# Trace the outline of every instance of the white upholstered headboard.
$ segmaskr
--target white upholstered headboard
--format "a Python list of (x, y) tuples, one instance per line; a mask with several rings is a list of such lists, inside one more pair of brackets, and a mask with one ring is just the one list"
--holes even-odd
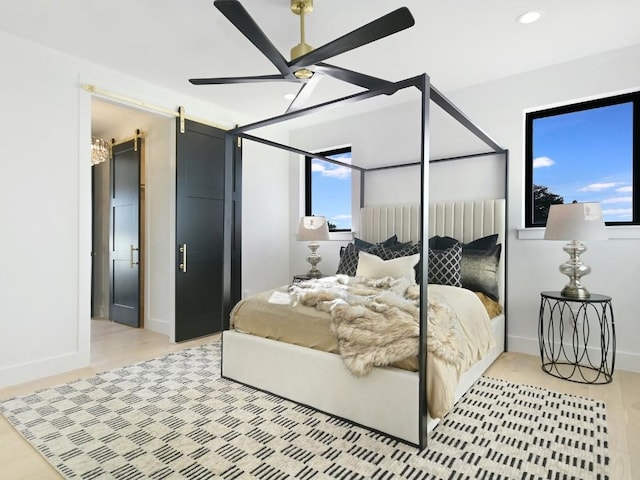
[[(453, 237), (465, 243), (489, 235), (498, 233), (498, 243), (504, 243), (506, 224), (505, 199), (486, 199), (480, 200), (436, 202), (429, 205), (428, 228), (429, 237), (436, 235)], [(396, 234), (400, 242), (417, 242), (420, 237), (420, 206), (416, 204), (406, 204), (370, 207), (362, 207), (360, 214), (360, 231), (355, 235), (364, 240), (374, 243), (380, 242)], [(504, 245), (503, 247), (499, 269), (499, 283), (501, 304), (504, 297)]]
[[(505, 199), (486, 199), (484, 200), (440, 202), (429, 204), (429, 237), (436, 235), (453, 237), (465, 243), (478, 238), (495, 233), (499, 234), (499, 242), (504, 241), (505, 229)], [(372, 243), (381, 242), (396, 233), (400, 242), (418, 242), (420, 235), (420, 206), (416, 204), (395, 205), (368, 207), (362, 207), (360, 217), (360, 231), (356, 236)]]

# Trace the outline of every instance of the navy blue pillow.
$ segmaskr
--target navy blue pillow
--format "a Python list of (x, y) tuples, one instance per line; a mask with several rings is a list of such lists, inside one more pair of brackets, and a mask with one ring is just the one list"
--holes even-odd
[(497, 245), (498, 234), (493, 234), (472, 241), (465, 244), (454, 238), (447, 236), (442, 237), (438, 236), (431, 237), (429, 240), (429, 248), (436, 250), (446, 250), (457, 243), (461, 244), (463, 251), (468, 250), (475, 250), (487, 252), (493, 249)]
[(354, 244), (357, 248), (362, 249), (370, 248), (376, 246), (381, 246), (387, 248), (394, 245), (399, 244), (396, 233), (390, 237), (382, 242), (376, 244), (365, 241), (357, 237), (354, 237)]

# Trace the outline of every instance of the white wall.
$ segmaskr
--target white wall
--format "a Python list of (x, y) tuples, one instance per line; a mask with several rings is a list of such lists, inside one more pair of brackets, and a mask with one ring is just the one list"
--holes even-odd
[[(290, 245), (289, 222), (289, 157), (287, 152), (250, 141), (243, 141), (242, 258), (242, 282), (243, 296), (253, 294), (289, 283), (291, 279), (289, 272), (289, 251)], [(280, 136), (271, 136), (270, 139), (284, 143), (287, 136), (281, 132)]]
[(3, 72), (0, 76), (0, 100), (7, 114), (0, 121), (1, 140), (0, 145), (0, 203), (2, 207), (2, 233), (0, 237), (0, 250), (6, 253), (0, 276), (0, 387), (86, 366), (90, 360), (91, 185), (90, 156), (91, 94), (80, 88), (80, 84), (93, 84), (100, 88), (153, 105), (174, 110), (184, 104), (188, 115), (231, 127), (245, 120), (206, 103), (135, 79), (5, 33), (0, 32), (0, 62)]
[[(538, 355), (537, 328), (540, 291), (561, 289), (568, 279), (558, 272), (558, 266), (568, 258), (562, 250), (563, 242), (541, 241), (542, 233), (518, 232), (524, 225), (524, 111), (640, 88), (640, 46), (629, 48), (539, 70), (451, 93), (449, 97), (466, 113), (509, 150), (509, 232), (508, 293), (509, 349)], [(640, 324), (637, 317), (636, 287), (640, 279), (640, 227), (623, 228), (609, 227), (610, 240), (600, 242), (590, 242), (582, 260), (592, 267), (592, 273), (582, 280), (592, 292), (612, 295), (617, 339), (616, 368), (640, 371)]]
[(147, 133), (145, 141), (146, 153), (145, 207), (146, 211), (145, 264), (145, 309), (144, 328), (171, 336), (175, 318), (174, 294), (175, 290), (175, 278), (174, 257), (171, 253), (175, 251), (175, 186), (176, 182), (175, 159), (175, 121), (159, 117), (152, 117), (147, 124), (140, 128)]

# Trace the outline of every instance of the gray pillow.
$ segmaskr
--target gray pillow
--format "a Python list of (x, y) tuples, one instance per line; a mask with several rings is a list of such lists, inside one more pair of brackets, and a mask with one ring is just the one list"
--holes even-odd
[(462, 252), (461, 269), (461, 283), (464, 288), (477, 292), (481, 292), (494, 300), (499, 301), (499, 291), (497, 277), (498, 268), (501, 251), (501, 244), (498, 244), (490, 250), (486, 251), (476, 250), (465, 250)]
[(396, 233), (390, 237), (383, 241), (376, 244), (365, 241), (355, 236), (353, 242), (356, 247), (360, 249), (365, 249), (370, 248), (376, 246), (381, 246), (387, 248), (396, 245), (398, 242)]
[(463, 251), (472, 250), (479, 250), (488, 251), (494, 248), (497, 244), (498, 234), (493, 234), (479, 238), (468, 243), (463, 243), (453, 237), (443, 236), (445, 237), (436, 236), (429, 238), (429, 247), (436, 250), (444, 250), (452, 246), (457, 243), (461, 243)]

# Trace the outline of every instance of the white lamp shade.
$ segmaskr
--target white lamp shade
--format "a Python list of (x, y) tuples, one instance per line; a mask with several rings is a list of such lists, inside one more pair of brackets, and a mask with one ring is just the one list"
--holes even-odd
[(608, 238), (606, 228), (603, 219), (600, 204), (596, 202), (584, 203), (556, 204), (550, 206), (549, 214), (547, 220), (544, 239), (549, 240), (575, 240), (579, 241), (590, 240), (603, 240)]
[(327, 220), (324, 216), (305, 216), (300, 219), (298, 231), (298, 241), (320, 241), (329, 240), (329, 232)]

